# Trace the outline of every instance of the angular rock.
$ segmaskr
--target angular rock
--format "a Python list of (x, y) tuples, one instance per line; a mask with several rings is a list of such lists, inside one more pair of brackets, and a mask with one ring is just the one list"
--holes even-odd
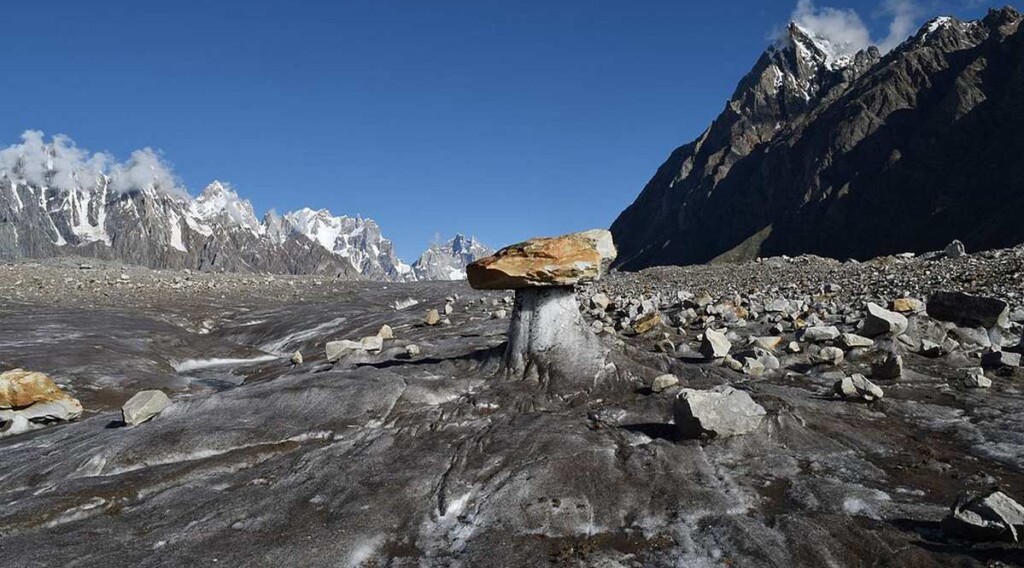
[(595, 294), (591, 297), (591, 303), (593, 307), (599, 310), (606, 312), (611, 302), (607, 295), (599, 293)]
[(964, 256), (966, 253), (964, 244), (959, 240), (954, 240), (944, 249), (943, 253), (947, 258), (954, 259)]
[(765, 409), (754, 401), (748, 393), (724, 385), (720, 385), (708, 390), (683, 389), (677, 397), (673, 406), (673, 412), (677, 429), (682, 436), (691, 438), (706, 434), (716, 437), (726, 437), (740, 435), (754, 431), (760, 424), (766, 413)]
[(995, 541), (1018, 542), (1020, 533), (1024, 528), (1024, 506), (1000, 491), (994, 490), (987, 493), (975, 496), (966, 494), (959, 496), (952, 507), (949, 515), (943, 522), (942, 526), (944, 531), (952, 536), (981, 541)]
[(756, 347), (763, 349), (770, 352), (776, 350), (782, 342), (782, 337), (778, 336), (766, 336), (764, 337), (755, 337), (751, 338), (751, 344)]
[(1020, 367), (1022, 358), (1021, 354), (1004, 351), (994, 351), (982, 355), (982, 367), (989, 368)]
[(844, 361), (845, 357), (843, 350), (837, 347), (828, 346), (820, 348), (817, 352), (810, 354), (810, 362), (817, 364), (827, 364), (837, 366), (841, 364)]
[(984, 369), (980, 367), (970, 368), (965, 370), (964, 375), (964, 386), (968, 388), (990, 388), (993, 384), (991, 380), (986, 377), (984, 373)]
[(892, 311), (903, 313), (912, 312), (918, 312), (925, 309), (925, 304), (920, 300), (912, 298), (898, 298), (892, 301)]
[(426, 313), (424, 319), (424, 323), (428, 326), (435, 326), (440, 323), (441, 319), (440, 315), (437, 309), (429, 309)]
[(365, 337), (360, 340), (359, 344), (362, 350), (372, 353), (376, 353), (381, 351), (383, 347), (383, 338), (379, 335)]
[(392, 305), (395, 310), (400, 311), (413, 306), (419, 304), (419, 301), (412, 298), (407, 298), (400, 300), (396, 300)]
[(334, 362), (351, 353), (357, 351), (362, 351), (363, 347), (361, 342), (346, 340), (328, 342), (325, 346), (326, 357), (329, 362)]
[(376, 335), (382, 339), (388, 340), (394, 339), (394, 335), (393, 330), (389, 325), (385, 324), (384, 323)]
[(127, 401), (122, 407), (122, 415), (124, 423), (128, 425), (136, 425), (150, 420), (171, 405), (171, 402), (165, 393), (159, 390), (145, 390), (136, 394)]
[(863, 348), (868, 348), (875, 344), (873, 340), (869, 338), (855, 334), (847, 333), (843, 333), (840, 337), (838, 343), (840, 346), (846, 349)]
[(290, 363), (293, 365), (303, 365), (303, 356), (300, 351), (296, 351), (290, 358)]
[(880, 380), (893, 380), (898, 379), (902, 376), (903, 368), (903, 361), (901, 356), (897, 353), (890, 351), (886, 351), (879, 354), (872, 363), (871, 368), (871, 372), (872, 378)]
[(515, 289), (551, 286), (571, 286), (579, 283), (597, 280), (605, 273), (617, 254), (610, 231), (598, 229), (556, 237), (533, 239), (501, 249), (495, 254), (476, 261), (466, 267), (469, 284), (475, 289)]
[(834, 326), (815, 326), (805, 328), (801, 334), (801, 340), (813, 342), (822, 342), (835, 340), (840, 337), (840, 331)]
[(655, 311), (642, 316), (632, 325), (634, 331), (638, 334), (644, 334), (663, 323), (663, 319), (659, 311)]
[(679, 384), (679, 380), (676, 376), (669, 374), (665, 374), (657, 377), (652, 381), (651, 390), (656, 393), (659, 393), (675, 385)]
[(859, 334), (868, 337), (874, 337), (885, 334), (897, 335), (901, 334), (907, 330), (909, 323), (906, 317), (901, 314), (887, 310), (873, 303), (868, 303), (866, 317)]
[(1009, 308), (1007, 303), (999, 299), (977, 296), (959, 292), (938, 292), (930, 296), (927, 302), (927, 314), (936, 320), (951, 322), (962, 327), (980, 327), (989, 328), (1006, 326), (1008, 322)]
[(848, 400), (860, 400), (868, 402), (883, 398), (884, 394), (881, 388), (876, 385), (860, 374), (855, 374), (837, 381), (834, 386), (834, 391), (836, 395)]
[(712, 359), (716, 359), (724, 357), (728, 354), (731, 348), (731, 343), (724, 333), (709, 328), (705, 330), (703, 339), (700, 348), (700, 352), (705, 358)]

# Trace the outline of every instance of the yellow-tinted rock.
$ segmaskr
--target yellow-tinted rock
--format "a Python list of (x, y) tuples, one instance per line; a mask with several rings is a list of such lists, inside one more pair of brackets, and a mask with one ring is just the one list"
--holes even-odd
[(663, 323), (662, 317), (659, 312), (656, 311), (651, 313), (641, 316), (636, 320), (632, 326), (634, 331), (638, 334), (643, 334), (653, 329), (658, 325)]
[(925, 307), (923, 301), (911, 298), (899, 298), (892, 301), (892, 310), (896, 312), (915, 312), (922, 311)]
[(48, 402), (72, 398), (61, 390), (52, 379), (42, 373), (26, 371), (21, 369), (15, 369), (0, 374), (0, 408), (9, 409), (14, 409), (27, 407), (38, 402)]
[(470, 285), (477, 289), (514, 289), (553, 286), (571, 286), (578, 283), (597, 280), (605, 273), (617, 254), (610, 231), (605, 230), (593, 230), (557, 237), (536, 238), (504, 248), (493, 255), (476, 261), (467, 267), (467, 274)]

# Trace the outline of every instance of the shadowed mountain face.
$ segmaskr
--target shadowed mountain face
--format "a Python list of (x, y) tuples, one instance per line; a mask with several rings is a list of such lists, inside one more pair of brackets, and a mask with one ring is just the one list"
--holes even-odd
[(786, 36), (764, 54), (740, 84), (724, 111), (697, 140), (675, 150), (632, 205), (610, 227), (620, 251), (618, 265), (623, 269), (806, 253), (843, 258), (866, 258), (889, 253), (935, 250), (958, 238), (970, 249), (1001, 247), (1024, 242), (1024, 171), (1019, 158), (1024, 152), (1024, 30), (1020, 30), (1021, 13), (1005, 7), (974, 23), (939, 17), (883, 58), (874, 48), (849, 56), (838, 55), (827, 42), (792, 24)]

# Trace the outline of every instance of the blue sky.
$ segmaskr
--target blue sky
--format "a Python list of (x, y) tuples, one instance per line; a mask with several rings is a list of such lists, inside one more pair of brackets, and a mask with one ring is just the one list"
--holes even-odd
[[(671, 149), (696, 137), (719, 112), (738, 81), (768, 44), (770, 33), (792, 17), (797, 1), (736, 0), (729, 2), (585, 0), (574, 1), (418, 0), (280, 1), (49, 1), (5, 5), (0, 47), (6, 58), (0, 145), (14, 144), (25, 129), (67, 134), (83, 147), (124, 158), (141, 147), (158, 148), (193, 195), (214, 178), (230, 182), (262, 212), (308, 206), (375, 218), (406, 260), (413, 260), (436, 235), (475, 234), (494, 247), (532, 236), (606, 226), (632, 201)], [(999, 2), (904, 0), (818, 2), (810, 6), (801, 7), (818, 16), (828, 5), (856, 11), (872, 39), (883, 41), (900, 15), (917, 25), (939, 13), (974, 18)]]

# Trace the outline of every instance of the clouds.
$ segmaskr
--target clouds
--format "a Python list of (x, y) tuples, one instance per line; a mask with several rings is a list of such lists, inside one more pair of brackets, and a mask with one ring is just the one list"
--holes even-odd
[(119, 163), (107, 152), (92, 153), (78, 147), (72, 139), (64, 135), (54, 135), (48, 144), (42, 131), (28, 130), (21, 135), (22, 142), (0, 150), (0, 176), (4, 176), (36, 186), (45, 186), (67, 191), (76, 188), (91, 189), (105, 176), (110, 177), (110, 186), (114, 191), (123, 192), (145, 189), (180, 195), (185, 193), (175, 177), (169, 165), (164, 162), (159, 153), (149, 148), (135, 151), (126, 162)]
[(879, 14), (889, 19), (887, 34), (884, 38), (873, 39), (869, 28), (855, 10), (830, 7), (817, 7), (812, 0), (799, 0), (790, 19), (813, 34), (829, 40), (840, 55), (848, 55), (853, 54), (874, 44), (884, 53), (889, 51), (901, 43), (915, 31), (921, 11), (912, 0), (885, 0), (879, 8)]

